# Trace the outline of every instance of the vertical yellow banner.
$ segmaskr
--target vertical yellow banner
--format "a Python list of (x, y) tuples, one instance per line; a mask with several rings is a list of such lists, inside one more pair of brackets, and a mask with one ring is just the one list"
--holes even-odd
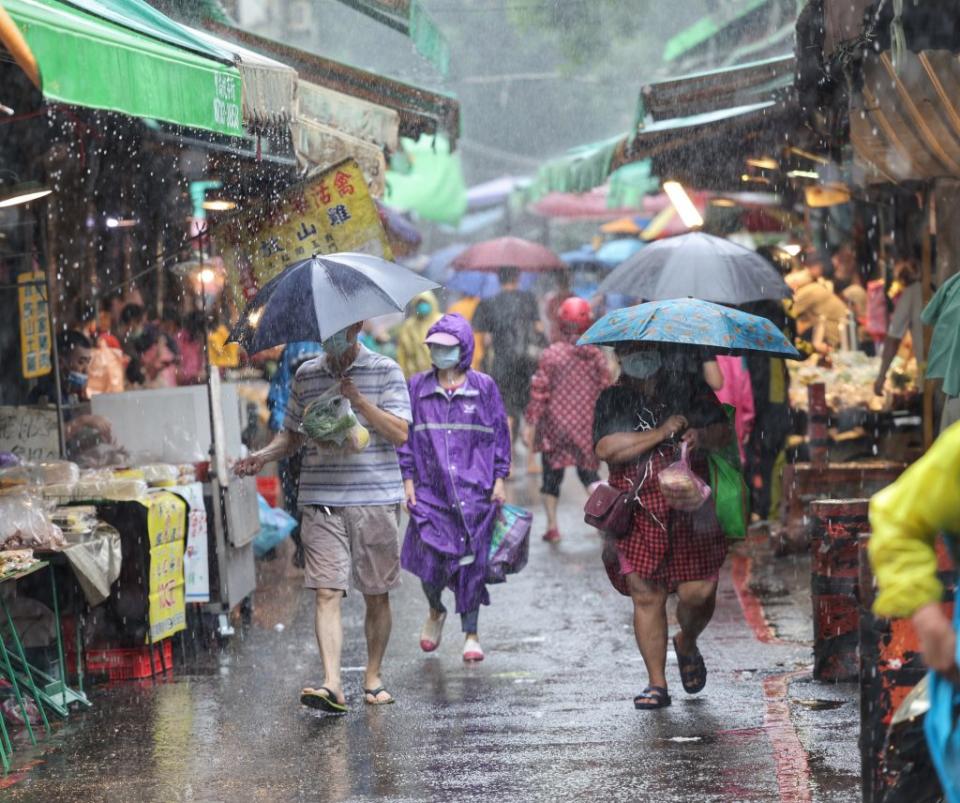
[(32, 378), (48, 374), (52, 369), (51, 354), (51, 333), (44, 275), (40, 272), (29, 272), (18, 275), (18, 289), (22, 372), (23, 378)]
[(152, 493), (143, 503), (148, 508), (147, 523), (150, 548), (149, 581), (149, 624), (153, 640), (158, 641), (185, 629), (184, 560), (184, 541), (186, 530), (186, 504), (180, 497), (168, 492)]

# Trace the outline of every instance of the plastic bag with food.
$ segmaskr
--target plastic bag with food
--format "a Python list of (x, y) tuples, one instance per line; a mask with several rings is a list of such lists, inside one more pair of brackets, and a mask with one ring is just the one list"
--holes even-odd
[(659, 474), (658, 479), (661, 491), (670, 507), (679, 511), (690, 512), (698, 510), (711, 495), (711, 488), (691, 468), (688, 457), (688, 444), (683, 442), (679, 460), (663, 469)]
[(27, 493), (0, 497), (0, 550), (20, 549), (27, 548), (49, 550), (58, 550), (63, 548), (65, 544), (60, 528), (52, 524), (40, 499)]
[(347, 447), (357, 451), (366, 447), (369, 441), (369, 431), (358, 422), (349, 400), (341, 395), (337, 386), (333, 386), (307, 405), (303, 414), (300, 431), (315, 442), (331, 442), (339, 447)]

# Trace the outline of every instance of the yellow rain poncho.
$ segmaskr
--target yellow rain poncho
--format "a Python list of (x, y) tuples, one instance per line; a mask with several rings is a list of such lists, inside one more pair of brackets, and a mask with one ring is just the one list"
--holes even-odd
[[(432, 292), (428, 291), (415, 297), (411, 303), (414, 311), (400, 326), (397, 337), (397, 361), (407, 379), (418, 373), (429, 369), (432, 366), (429, 349), (424, 343), (428, 330), (441, 316), (437, 299)], [(429, 313), (422, 316), (417, 314), (416, 308), (420, 302), (427, 302), (430, 306)]]
[(943, 589), (937, 577), (937, 560), (934, 543), (939, 532), (960, 535), (960, 422), (946, 430), (923, 457), (915, 463), (894, 483), (874, 496), (870, 505), (871, 536), (869, 540), (869, 555), (880, 590), (872, 609), (882, 617), (908, 617), (924, 605), (941, 600)]

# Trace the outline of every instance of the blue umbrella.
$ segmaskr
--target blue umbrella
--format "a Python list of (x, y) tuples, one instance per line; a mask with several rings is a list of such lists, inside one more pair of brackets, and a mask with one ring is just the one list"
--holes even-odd
[(445, 247), (435, 252), (430, 256), (428, 264), (423, 273), (428, 278), (440, 283), (445, 283), (450, 273), (453, 260), (466, 250), (468, 246), (466, 244), (456, 243)]
[(314, 257), (292, 265), (267, 283), (248, 305), (241, 319), (231, 334), (231, 340), (238, 341), (250, 355), (281, 344), (299, 341), (321, 342), (333, 334), (355, 323), (374, 317), (404, 310), (410, 300), (424, 291), (436, 288), (438, 284), (403, 267), (374, 256), (357, 253), (339, 253)]
[(565, 252), (560, 254), (561, 259), (572, 268), (576, 269), (581, 268), (595, 268), (601, 266), (601, 260), (598, 259), (598, 255), (589, 244), (584, 244), (574, 250)]
[(610, 268), (615, 267), (635, 254), (643, 248), (645, 244), (636, 238), (623, 238), (609, 241), (601, 246), (596, 253), (596, 259), (606, 267)]
[(579, 340), (577, 344), (610, 344), (635, 341), (711, 347), (728, 353), (759, 352), (790, 358), (799, 358), (799, 354), (779, 329), (767, 319), (717, 304), (696, 299), (683, 298), (650, 302), (610, 312), (592, 325)]
[(499, 281), (496, 275), (488, 272), (476, 271), (456, 271), (451, 269), (447, 279), (443, 283), (446, 288), (470, 296), (475, 296), (482, 299), (491, 297), (497, 294), (500, 289)]

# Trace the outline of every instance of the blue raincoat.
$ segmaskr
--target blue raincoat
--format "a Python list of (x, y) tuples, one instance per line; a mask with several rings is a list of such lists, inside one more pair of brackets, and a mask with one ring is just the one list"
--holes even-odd
[[(490, 498), (495, 480), (509, 475), (511, 450), (506, 414), (497, 385), (490, 376), (470, 369), (474, 346), (473, 332), (467, 320), (457, 314), (447, 314), (431, 327), (428, 334), (443, 332), (455, 336), (460, 344), (460, 369), (466, 369), (465, 383), (450, 393), (442, 389), (435, 369), (414, 375), (408, 382), (413, 416), (408, 440), (398, 451), (402, 477), (415, 483), (416, 505), (409, 508), (410, 519), (401, 554), (401, 566), (427, 583), (449, 587), (455, 593), (457, 613), (467, 613), (490, 601), (485, 584), (487, 557), (497, 506)], [(459, 564), (465, 555), (475, 556), (469, 565)]]

